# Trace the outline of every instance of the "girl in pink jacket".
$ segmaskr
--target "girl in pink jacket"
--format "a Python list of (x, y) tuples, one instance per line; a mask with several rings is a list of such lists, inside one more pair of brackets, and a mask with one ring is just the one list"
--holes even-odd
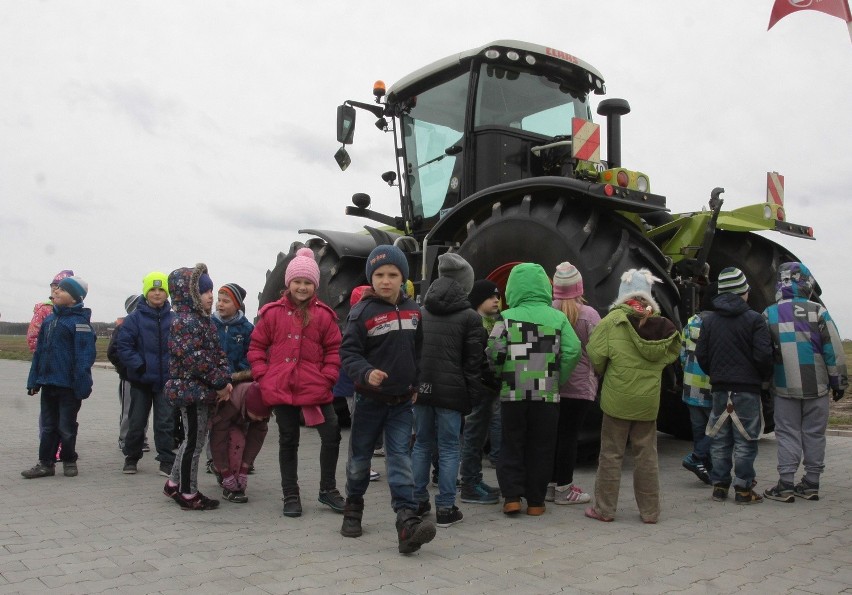
[(335, 312), (315, 296), (321, 275), (310, 248), (301, 248), (290, 262), (285, 273), (285, 291), (280, 299), (261, 308), (258, 321), (252, 334), (248, 355), (254, 379), (259, 384), (265, 404), (273, 409), (279, 429), (279, 454), (284, 516), (297, 517), (302, 513), (297, 474), (298, 464), (297, 458), (300, 430), (299, 424), (300, 412), (304, 417), (305, 425), (316, 427), (321, 438), (320, 461), (321, 475), (319, 501), (339, 513), (343, 512), (345, 501), (336, 488), (336, 471), (341, 435), (337, 417), (332, 404), (332, 388), (337, 381), (340, 367), (339, 350), (341, 336)]

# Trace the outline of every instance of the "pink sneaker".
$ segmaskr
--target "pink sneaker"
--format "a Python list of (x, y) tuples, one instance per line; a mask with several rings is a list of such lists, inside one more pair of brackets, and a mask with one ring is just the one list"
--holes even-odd
[(554, 503), (558, 505), (566, 505), (587, 503), (591, 501), (591, 496), (587, 493), (583, 492), (579, 487), (572, 485), (569, 489), (562, 491), (556, 490), (554, 496)]

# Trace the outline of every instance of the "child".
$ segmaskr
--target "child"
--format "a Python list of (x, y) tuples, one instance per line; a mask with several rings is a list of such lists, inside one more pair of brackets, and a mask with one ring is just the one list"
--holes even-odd
[(169, 338), (169, 358), (168, 379), (165, 385), (165, 394), (171, 404), (180, 409), (185, 436), (178, 449), (173, 467), (162, 491), (182, 508), (188, 510), (209, 510), (218, 507), (220, 501), (205, 497), (197, 488), (197, 476), (200, 456), (204, 449), (211, 406), (214, 402), (228, 400), (232, 389), (229, 367), (214, 325), (210, 320), (213, 298), (213, 283), (207, 273), (207, 266), (199, 262), (194, 268), (179, 268), (169, 273), (168, 284), (174, 307), (174, 317)]
[(497, 469), (498, 482), (504, 497), (503, 514), (514, 515), (521, 511), (521, 497), (527, 498), (527, 515), (536, 516), (544, 515), (547, 486), (552, 474), (558, 426), (559, 387), (571, 374), (580, 358), (580, 342), (564, 313), (552, 308), (552, 290), (550, 281), (544, 269), (538, 264), (522, 263), (513, 268), (507, 281), (506, 298), (509, 309), (504, 311), (492, 330), (486, 352), (496, 374), (502, 381), (500, 392), (503, 432), (500, 458)]
[(55, 475), (56, 451), (61, 439), (63, 446), (61, 457), (65, 477), (72, 477), (78, 475), (76, 444), (78, 429), (77, 416), (83, 400), (92, 393), (92, 381), (91, 368), (95, 360), (95, 332), (90, 322), (91, 310), (82, 306), (89, 285), (80, 277), (72, 276), (61, 279), (52, 293), (53, 313), (45, 319), (40, 331), (27, 382), (27, 394), (34, 395), (41, 392), (39, 462), (32, 468), (21, 473), (23, 477), (29, 479)]
[(252, 382), (243, 382), (234, 386), (230, 399), (219, 402), (211, 418), (210, 443), (214, 470), (223, 489), (223, 497), (230, 502), (244, 503), (248, 501), (246, 493), (249, 471), (264, 442), (268, 429), (269, 408), (263, 403), (261, 392), (257, 384)]
[(734, 472), (735, 503), (745, 505), (762, 503), (763, 498), (753, 491), (755, 479), (754, 462), (758, 452), (758, 442), (764, 428), (760, 394), (763, 382), (768, 380), (772, 369), (772, 344), (768, 327), (762, 316), (749, 308), (747, 303), (750, 287), (743, 272), (733, 266), (722, 270), (718, 276), (718, 294), (713, 300), (714, 312), (703, 320), (701, 333), (696, 346), (696, 355), (699, 365), (708, 374), (712, 387), (712, 409), (706, 432), (712, 439), (711, 448), (712, 468), (710, 476), (713, 487), (713, 500), (722, 501), (727, 498), (730, 485), (732, 467)]
[[(127, 379), (127, 370), (121, 363), (117, 349), (117, 340), (121, 326), (126, 318), (122, 317), (115, 320), (116, 325), (111, 335), (107, 351), (107, 356), (119, 375), (118, 393), (120, 413), (119, 426), (119, 449), (123, 450), (126, 436), (129, 425), (129, 417), (131, 400), (130, 393), (130, 383)], [(128, 315), (134, 311), (142, 299), (142, 295), (130, 295), (125, 301), (125, 310)], [(143, 452), (148, 452), (147, 434), (143, 440)]]
[(28, 346), (31, 352), (34, 353), (36, 349), (39, 332), (42, 325), (47, 316), (53, 313), (53, 291), (61, 280), (74, 275), (73, 270), (63, 270), (56, 274), (49, 285), (51, 294), (46, 301), (42, 302), (36, 303), (33, 310), (33, 315), (26, 334)]
[[(483, 366), (480, 373), (481, 399), (472, 405), (472, 410), (465, 418), (464, 423), (460, 467), (460, 499), (463, 503), (486, 504), (495, 504), (499, 502), (500, 490), (490, 486), (483, 481), (482, 466), (482, 451), (496, 416), (498, 432), (491, 431), (489, 457), (493, 457), (495, 461), (500, 442), (499, 389), (501, 383), (496, 379), (488, 366), (487, 361), (483, 357)], [(483, 354), (487, 345), (487, 339), (499, 315), (500, 301), (500, 292), (498, 286), (490, 280), (481, 279), (474, 282), (468, 298), (471, 307), (480, 317), (483, 330), (480, 348)]]
[[(247, 357), (251, 334), (255, 326), (244, 316), (244, 300), (247, 292), (235, 282), (221, 286), (217, 295), (216, 310), (212, 313), (211, 317), (216, 327), (220, 342), (227, 356), (231, 375), (231, 380), (235, 388), (241, 383), (249, 382), (253, 379)], [(221, 485), (222, 474), (216, 468), (213, 461), (211, 438), (208, 442), (207, 451), (207, 471), (216, 475), (217, 479)], [(235, 436), (239, 442), (239, 433), (234, 433)]]
[(391, 505), (397, 515), (398, 551), (405, 554), (412, 553), (433, 539), (436, 531), (435, 526), (417, 515), (409, 447), (412, 428), (412, 400), (416, 395), (422, 334), (420, 309), (414, 301), (403, 294), (402, 288), (408, 276), (409, 269), (405, 254), (396, 246), (380, 245), (373, 249), (366, 261), (365, 274), (371, 285), (349, 314), (341, 348), (343, 367), (355, 383), (356, 403), (350, 435), (349, 459), (347, 465), (347, 496), (341, 533), (345, 538), (362, 536), (363, 497), (369, 484), (370, 462), (377, 439), (383, 431), (388, 483), (392, 499)]
[(423, 315), (423, 345), (420, 363), (420, 380), (417, 400), (414, 407), (416, 441), (411, 455), (415, 489), (414, 495), (420, 504), (418, 513), (422, 514), (429, 509), (429, 494), (427, 490), (432, 453), (436, 450), (439, 463), (439, 494), (435, 496), (436, 522), (437, 527), (448, 527), (463, 520), (463, 515), (455, 503), (460, 454), (460, 434), (464, 415), (470, 412), (472, 405), (481, 401), (482, 392), (480, 376), (483, 359), (483, 338), (485, 333), (480, 316), (472, 310), (467, 297), (473, 287), (474, 277), (473, 269), (463, 258), (453, 253), (446, 253), (438, 257), (438, 279), (431, 284), (424, 298)]
[(579, 270), (569, 262), (564, 262), (557, 266), (553, 279), (553, 307), (563, 312), (580, 340), (581, 356), (571, 376), (560, 385), (559, 419), (552, 480), (548, 487), (546, 501), (551, 501), (558, 505), (587, 504), (592, 498), (572, 482), (576, 459), (579, 434), (587, 413), (597, 396), (598, 378), (591, 366), (586, 349), (590, 336), (601, 320), (596, 310), (585, 304), (583, 280)]
[(604, 522), (613, 521), (616, 512), (625, 450), (629, 441), (634, 458), (634, 494), (643, 523), (654, 524), (659, 520), (660, 499), (656, 420), (659, 408), (662, 370), (678, 358), (680, 346), (680, 334), (672, 322), (661, 316), (659, 306), (652, 296), (652, 284), (660, 281), (647, 268), (629, 270), (622, 275), (618, 295), (609, 312), (593, 332), (587, 345), (588, 357), (596, 372), (602, 377), (601, 406), (603, 414), (599, 463), (595, 486), (595, 506), (585, 509), (585, 516)]
[(273, 408), (279, 429), (279, 457), (283, 498), (283, 516), (299, 517), (302, 513), (298, 480), (299, 416), (303, 412), (306, 426), (316, 427), (321, 438), (320, 459), (320, 486), (318, 500), (336, 512), (343, 513), (344, 501), (336, 487), (336, 470), (341, 436), (331, 390), (337, 380), (340, 363), (339, 350), (341, 337), (334, 311), (315, 296), (320, 280), (320, 273), (311, 248), (301, 248), (285, 270), (285, 291), (280, 299), (261, 308), (257, 325), (253, 333), (248, 356), (254, 378), (259, 383), (265, 405)]
[(139, 460), (143, 457), (144, 438), (152, 408), (154, 413), (153, 427), (156, 458), (159, 463), (159, 474), (169, 476), (175, 459), (174, 450), (174, 412), (163, 391), (169, 369), (169, 335), (174, 315), (169, 300), (168, 278), (160, 271), (151, 271), (142, 280), (142, 300), (119, 328), (116, 349), (120, 363), (124, 366), (130, 385), (130, 402), (129, 421), (123, 452), (125, 459), (123, 474), (136, 474)]
[[(774, 398), (774, 413), (779, 479), (775, 486), (765, 490), (764, 496), (770, 499), (790, 503), (797, 497), (807, 500), (819, 500), (820, 477), (823, 471), (826, 442), (825, 433), (829, 415), (829, 392), (835, 401), (842, 398), (848, 386), (848, 380), (844, 349), (837, 329), (827, 309), (819, 303), (810, 300), (816, 282), (806, 266), (797, 262), (787, 262), (778, 267), (777, 302), (765, 309), (763, 315), (768, 324), (774, 347), (774, 371), (770, 388)], [(805, 469), (800, 483), (793, 485), (800, 461)]]
[(693, 473), (705, 484), (711, 485), (709, 471), (712, 467), (710, 452), (711, 438), (706, 435), (706, 428), (712, 408), (712, 390), (709, 377), (701, 368), (696, 359), (695, 350), (700, 333), (702, 321), (712, 312), (712, 300), (717, 292), (716, 283), (705, 286), (701, 300), (701, 311), (690, 317), (682, 332), (682, 344), (680, 359), (683, 370), (683, 392), (682, 399), (689, 411), (693, 438), (693, 451), (683, 459), (682, 466)]

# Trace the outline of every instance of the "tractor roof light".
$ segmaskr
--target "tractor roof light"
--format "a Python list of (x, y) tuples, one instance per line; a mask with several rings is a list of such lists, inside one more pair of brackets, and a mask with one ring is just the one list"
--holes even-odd
[(536, 64), (536, 60), (534, 56), (530, 54), (529, 54), (525, 56), (525, 61), (531, 66)]
[(484, 54), (486, 58), (493, 60), (495, 60), (500, 57), (500, 53), (498, 50), (494, 49), (488, 49), (490, 50), (486, 50)]
[(642, 174), (637, 177), (637, 181), (636, 185), (638, 190), (643, 193), (648, 192), (650, 187), (648, 178)]
[(515, 51), (511, 50), (507, 52), (506, 56), (509, 60), (514, 61), (516, 61), (520, 59), (520, 58), (519, 54)]
[(627, 187), (629, 184), (629, 177), (628, 173), (624, 170), (618, 170), (616, 177), (617, 184), (622, 187)]
[(386, 92), (386, 86), (383, 80), (377, 80), (373, 86), (373, 94), (375, 97), (377, 102), (383, 97), (385, 96)]

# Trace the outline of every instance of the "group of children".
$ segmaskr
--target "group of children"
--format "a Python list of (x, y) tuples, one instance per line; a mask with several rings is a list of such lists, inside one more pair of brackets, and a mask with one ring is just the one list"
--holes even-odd
[[(154, 435), (162, 474), (168, 476), (163, 492), (186, 510), (208, 510), (219, 504), (198, 491), (197, 473), (209, 431), (212, 468), (227, 500), (245, 503), (249, 470), (267, 434), (267, 420), (274, 411), (279, 430), (279, 457), (284, 516), (302, 515), (298, 470), (299, 423), (316, 428), (321, 439), (319, 501), (343, 516), (341, 535), (359, 538), (375, 445), (382, 438), (400, 553), (412, 553), (434, 538), (437, 526), (448, 527), (464, 518), (456, 503), (458, 476), (462, 502), (493, 504), (502, 496), (505, 515), (519, 514), (542, 515), (548, 502), (581, 505), (592, 498), (572, 482), (578, 437), (585, 415), (600, 390), (603, 418), (594, 505), (584, 510), (587, 517), (607, 522), (615, 519), (624, 455), (629, 442), (635, 459), (634, 490), (642, 521), (656, 524), (660, 513), (656, 428), (662, 369), (677, 359), (684, 339), (684, 360), (696, 446), (683, 465), (714, 487), (714, 499), (726, 497), (733, 465), (738, 503), (755, 502), (752, 452), (761, 429), (758, 393), (776, 358), (771, 390), (775, 393), (780, 481), (765, 496), (784, 501), (816, 497), (822, 460), (828, 391), (839, 399), (846, 387), (846, 371), (837, 331), (823, 306), (809, 301), (814, 279), (801, 263), (785, 263), (779, 273), (779, 302), (761, 316), (747, 308), (748, 284), (736, 268), (721, 271), (712, 315), (702, 311), (681, 333), (661, 312), (651, 289), (658, 280), (646, 268), (624, 272), (616, 299), (603, 319), (583, 299), (583, 277), (572, 263), (560, 263), (551, 278), (539, 264), (523, 263), (513, 267), (505, 288), (506, 309), (499, 313), (500, 289), (488, 280), (475, 281), (472, 267), (456, 252), (439, 256), (437, 277), (419, 304), (403, 290), (410, 274), (406, 255), (396, 246), (380, 245), (369, 254), (364, 273), (370, 285), (359, 289), (341, 333), (335, 312), (316, 297), (321, 275), (311, 249), (301, 248), (287, 266), (281, 298), (262, 307), (255, 327), (242, 315), (245, 291), (236, 283), (221, 286), (213, 313), (213, 284), (204, 265), (145, 276), (142, 297), (116, 333), (119, 370), (130, 384), (130, 424), (124, 440), (125, 473), (136, 472), (151, 406), (155, 409)], [(29, 478), (52, 475), (59, 441), (66, 475), (76, 475), (76, 414), (90, 390), (95, 339), (83, 301), (88, 287), (82, 279), (68, 275), (52, 289), (53, 313), (41, 330), (27, 386), (29, 394), (42, 391), (40, 462), (22, 475)], [(352, 381), (354, 395), (344, 498), (335, 479), (342, 433), (332, 402), (340, 373)], [(502, 432), (496, 489), (482, 481), (482, 450), (495, 402), (499, 402)], [(157, 402), (180, 410), (185, 436), (176, 453), (166, 444), (166, 415), (157, 413)], [(437, 463), (436, 525), (428, 521), (430, 466)], [(799, 486), (791, 483), (803, 450), (806, 474)]]

